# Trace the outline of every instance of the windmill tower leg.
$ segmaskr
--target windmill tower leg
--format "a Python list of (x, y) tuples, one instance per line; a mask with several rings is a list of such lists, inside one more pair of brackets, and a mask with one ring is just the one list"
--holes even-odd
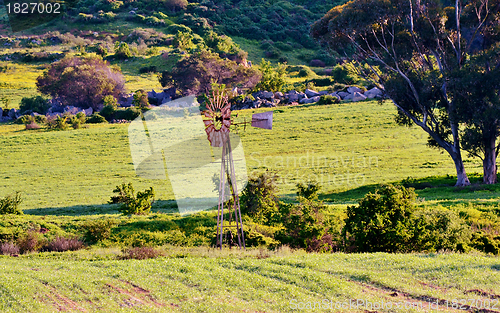
[(241, 250), (242, 246), (245, 250), (245, 241), (241, 213), (237, 187), (232, 151), (229, 138), (228, 137), (227, 143), (228, 147), (229, 163), (229, 170), (231, 175), (232, 195), (234, 200), (233, 205), (235, 217), (237, 237), (238, 239), (238, 245)]
[[(233, 201), (233, 208), (227, 207), (228, 219), (228, 227), (236, 227), (237, 239), (239, 248), (245, 248), (245, 243), (242, 220), (238, 194), (234, 166), (233, 157), (229, 137), (224, 143), (222, 148), (221, 169), (219, 188), (219, 197), (217, 223), (217, 247), (222, 248), (224, 241), (224, 205), (226, 182), (228, 183)], [(234, 210), (234, 220), (236, 224), (235, 226), (231, 226), (233, 210)], [(231, 246), (230, 242), (227, 243)]]

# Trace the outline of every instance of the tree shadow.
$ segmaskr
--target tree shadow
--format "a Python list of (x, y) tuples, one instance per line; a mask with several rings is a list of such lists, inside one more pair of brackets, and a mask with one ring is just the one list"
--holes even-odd
[[(471, 186), (461, 187), (455, 187), (456, 177), (451, 175), (439, 176), (430, 176), (422, 178), (415, 178), (409, 177), (401, 180), (388, 183), (387, 184), (401, 185), (408, 188), (409, 187), (414, 188), (419, 197), (433, 199), (437, 200), (441, 199), (445, 200), (452, 199), (489, 199), (500, 196), (500, 184), (490, 185), (486, 185), (482, 183), (482, 175), (475, 173), (468, 175), (471, 182)], [(328, 202), (336, 203), (355, 202), (359, 201), (367, 194), (376, 190), (386, 184), (371, 184), (344, 191), (324, 194), (319, 195), (319, 199)]]
[[(98, 205), (78, 205), (66, 207), (52, 207), (22, 210), (24, 213), (30, 215), (35, 215), (72, 216), (92, 215), (113, 214), (121, 214), (118, 209), (120, 204), (100, 204)], [(151, 211), (153, 213), (167, 213), (171, 214), (175, 213), (179, 213), (175, 200), (158, 200), (153, 203)]]

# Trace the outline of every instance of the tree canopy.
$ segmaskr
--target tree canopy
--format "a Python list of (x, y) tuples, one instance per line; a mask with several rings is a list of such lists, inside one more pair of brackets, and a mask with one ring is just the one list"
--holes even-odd
[[(461, 186), (470, 184), (464, 168), (461, 151), (463, 147), (473, 153), (483, 152), (481, 156), (486, 161), (484, 178), (486, 183), (496, 183), (496, 157), (499, 147), (495, 145), (498, 134), (498, 92), (500, 88), (497, 77), (500, 64), (497, 47), (500, 31), (498, 20), (499, 1), (478, 0), (449, 3), (433, 0), (416, 1), (384, 0), (356, 0), (334, 8), (312, 26), (311, 33), (313, 37), (327, 43), (329, 47), (347, 58), (369, 65), (357, 67), (361, 73), (384, 91), (398, 109), (398, 123), (407, 125), (416, 124), (429, 134), (429, 144), (444, 149), (454, 161), (457, 173), (457, 185)], [(484, 138), (479, 145), (472, 138)], [(477, 82), (488, 83), (483, 86)], [(484, 91), (485, 86), (491, 91)]]
[(224, 58), (220, 58), (218, 54), (203, 50), (194, 53), (186, 57), (177, 63), (172, 70), (162, 72), (159, 76), (159, 81), (163, 87), (176, 87), (184, 95), (188, 95), (193, 94), (198, 95), (203, 93), (207, 94), (211, 88), (212, 83), (223, 84), (229, 87), (252, 88), (259, 82), (261, 75), (259, 71), (251, 67), (247, 67), (234, 61)]
[(48, 95), (60, 99), (64, 105), (71, 105), (83, 108), (91, 107), (94, 109), (98, 109), (102, 103), (105, 96), (111, 95), (117, 98), (124, 92), (124, 78), (119, 68), (111, 66), (99, 56), (95, 55), (90, 55), (82, 57), (67, 57), (50, 65), (48, 69), (38, 78), (36, 83), (39, 91), (43, 94)]

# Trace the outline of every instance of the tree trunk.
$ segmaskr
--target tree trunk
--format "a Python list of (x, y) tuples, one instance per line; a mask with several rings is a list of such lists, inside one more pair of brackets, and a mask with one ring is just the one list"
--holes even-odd
[(452, 157), (455, 164), (457, 175), (457, 181), (455, 185), (457, 187), (461, 187), (470, 185), (470, 182), (467, 176), (461, 155), (457, 155), (459, 156)]
[(496, 149), (495, 144), (496, 138), (495, 138), (485, 145), (483, 164), (483, 182), (486, 184), (493, 184), (497, 183), (497, 178), (496, 155)]

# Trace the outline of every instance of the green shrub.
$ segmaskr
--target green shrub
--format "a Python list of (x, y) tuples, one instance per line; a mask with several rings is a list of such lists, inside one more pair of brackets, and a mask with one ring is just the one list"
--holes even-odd
[(131, 121), (135, 119), (139, 116), (140, 116), (140, 109), (139, 109), (135, 107), (130, 107), (124, 110), (116, 110), (114, 117), (117, 119), (122, 119), (126, 120)]
[(279, 175), (267, 171), (260, 174), (249, 178), (248, 183), (242, 192), (240, 197), (240, 201), (242, 213), (252, 217), (255, 222), (266, 225), (273, 225), (280, 222), (280, 218), (279, 207), (280, 203), (277, 195), (278, 191), (277, 180)]
[(335, 97), (336, 96), (326, 95), (322, 95), (317, 103), (319, 105), (328, 105), (340, 103), (340, 102), (339, 98)]
[(498, 255), (500, 252), (500, 235), (494, 238), (492, 235), (486, 234), (480, 231), (472, 234), (471, 242), (471, 246), (477, 250)]
[(406, 188), (402, 186), (387, 185), (379, 189), (374, 193), (369, 193), (361, 200), (357, 206), (348, 206), (347, 211), (347, 217), (343, 231), (344, 240), (348, 244), (353, 244), (347, 249), (361, 252), (375, 252), (379, 251), (388, 252), (401, 252), (408, 251), (413, 234), (413, 224), (412, 220), (415, 209), (414, 203), (416, 196), (413, 188)]
[(20, 192), (16, 192), (15, 194), (9, 195), (5, 197), (0, 199), (0, 215), (7, 214), (19, 214), (17, 215), (23, 214), (22, 210), (18, 207), (22, 201), (21, 194)]
[(307, 183), (307, 185), (302, 184), (304, 183), (299, 183), (296, 185), (297, 189), (297, 195), (300, 199), (300, 197), (310, 200), (317, 198), (318, 191), (322, 188), (321, 187), (317, 182), (312, 182), (312, 181)]
[(98, 113), (103, 117), (108, 121), (111, 121), (116, 111), (116, 110), (115, 106), (111, 105), (107, 105), (103, 107), (103, 109)]
[(260, 69), (262, 73), (262, 77), (260, 81), (256, 86), (256, 90), (262, 90), (274, 92), (281, 91), (286, 82), (286, 66), (282, 64), (279, 64), (274, 68), (269, 61), (262, 60), (260, 65)]
[(68, 125), (67, 123), (68, 119), (66, 116), (58, 116), (55, 118), (48, 118), (47, 121), (47, 128), (51, 130), (67, 130), (69, 126)]
[(104, 118), (104, 117), (97, 113), (93, 113), (90, 117), (87, 118), (86, 122), (89, 123), (95, 124), (100, 123), (104, 123), (108, 121)]
[(468, 227), (462, 219), (454, 212), (441, 207), (417, 211), (413, 220), (414, 229), (414, 236), (408, 246), (414, 251), (424, 251), (433, 252), (442, 250), (457, 251), (465, 252), (465, 248), (468, 244), (470, 240), (470, 232)]
[(149, 213), (155, 196), (154, 189), (151, 187), (142, 192), (141, 191), (137, 192), (137, 195), (134, 194), (134, 189), (132, 183), (126, 184), (125, 183), (117, 187), (113, 192), (119, 194), (116, 196), (112, 196), (109, 203), (120, 203), (122, 204), (119, 209), (120, 212), (126, 215), (130, 215), (135, 214), (140, 215)]
[(315, 74), (309, 67), (305, 66), (299, 70), (298, 75), (300, 77), (304, 77), (302, 78), (314, 76)]
[(127, 59), (131, 57), (132, 57), (129, 46), (127, 43), (123, 42), (120, 42), (115, 52), (115, 57), (119, 59)]
[(69, 122), (74, 129), (79, 129), (83, 123), (84, 124), (86, 121), (86, 117), (84, 113), (82, 112), (80, 112), (76, 114), (78, 115), (70, 116), (69, 118)]
[[(283, 223), (283, 228), (276, 236), (282, 244), (286, 244), (293, 248), (304, 248), (309, 252), (328, 252), (337, 250), (338, 246), (334, 237), (330, 232), (331, 228), (328, 221), (325, 217), (326, 206), (320, 201), (315, 200), (315, 195), (319, 188), (318, 184), (311, 184), (307, 187), (303, 186), (298, 188), (298, 195), (299, 205), (286, 204), (282, 204), (280, 210)], [(307, 195), (310, 199), (300, 196), (301, 194)]]
[(110, 220), (104, 220), (100, 219), (98, 220), (85, 222), (81, 227), (85, 241), (89, 243), (94, 243), (105, 240), (110, 238), (111, 231), (117, 224), (117, 222)]
[(49, 103), (48, 99), (45, 98), (41, 96), (35, 96), (31, 97), (26, 97), (22, 98), (20, 105), (20, 109), (21, 113), (32, 112), (34, 112), (40, 114), (45, 115), (50, 107), (50, 103)]

